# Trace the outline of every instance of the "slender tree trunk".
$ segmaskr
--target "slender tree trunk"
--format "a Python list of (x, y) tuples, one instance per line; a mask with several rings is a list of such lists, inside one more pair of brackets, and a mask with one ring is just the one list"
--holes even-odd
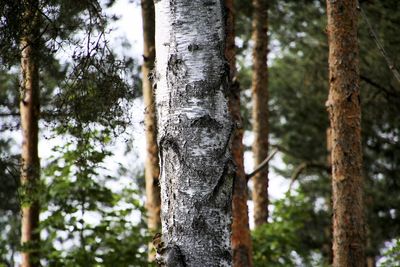
[[(269, 144), (268, 139), (269, 132), (268, 89), (267, 60), (268, 50), (268, 0), (253, 0), (253, 40), (254, 44), (253, 53), (253, 74), (252, 78), (253, 118), (253, 124), (254, 140), (252, 149), (254, 157), (254, 163), (257, 167), (268, 155)], [(253, 191), (252, 195), (254, 204), (254, 219), (256, 227), (266, 223), (268, 219), (268, 206), (269, 202), (268, 195), (268, 167), (253, 176)]]
[[(372, 240), (373, 236), (372, 236), (370, 228), (367, 222), (366, 223), (366, 244), (365, 251), (366, 263), (366, 267), (375, 267), (376, 265), (376, 256), (374, 252), (375, 251), (373, 247)], [(364, 206), (367, 207), (372, 207), (373, 203), (373, 200), (371, 196), (369, 196), (364, 199)]]
[(339, 267), (346, 266), (365, 266), (364, 244), (365, 240), (365, 230), (363, 208), (362, 152), (361, 147), (361, 111), (360, 104), (359, 71), (357, 30), (357, 0), (341, 0), (333, 1), (327, 0), (328, 24), (327, 28), (329, 40), (329, 75), (330, 89), (327, 103), (332, 131), (332, 155), (333, 219), (333, 266)]
[[(324, 228), (324, 234), (327, 241), (327, 242), (323, 244), (322, 250), (323, 256), (327, 259), (327, 263), (331, 266), (333, 262), (332, 243), (332, 225), (330, 224)], [(327, 149), (327, 165), (330, 170), (332, 170), (332, 161), (331, 157), (332, 147), (332, 130), (329, 126), (326, 131)], [(331, 199), (328, 195), (326, 198), (327, 203), (331, 203)], [(332, 171), (329, 172), (330, 178), (332, 175)]]
[(229, 106), (232, 116), (238, 127), (233, 135), (232, 148), (233, 157), (236, 167), (233, 188), (232, 211), (232, 239), (233, 261), (233, 266), (238, 267), (249, 267), (253, 266), (252, 259), (252, 246), (249, 225), (248, 210), (247, 201), (248, 197), (247, 190), (247, 180), (245, 176), (243, 157), (244, 150), (242, 141), (243, 137), (242, 119), (240, 109), (240, 88), (239, 84), (236, 80), (236, 65), (235, 40), (234, 0), (225, 0), (226, 12), (226, 38), (225, 55), (230, 67), (230, 85)]
[(367, 263), (367, 267), (375, 267), (376, 265), (375, 258), (372, 256), (368, 257), (367, 257), (366, 261)]
[(27, 1), (24, 3), (23, 26), (23, 31), (20, 42), (21, 52), (21, 87), (20, 106), (22, 137), (21, 183), (21, 195), (22, 201), (21, 206), (22, 214), (21, 243), (25, 248), (21, 254), (22, 262), (21, 267), (32, 267), (39, 266), (39, 259), (37, 251), (38, 242), (40, 237), (38, 232), (39, 214), (39, 193), (38, 189), (40, 174), (40, 164), (38, 154), (38, 122), (40, 113), (39, 100), (39, 75), (38, 58), (39, 28), (38, 21), (39, 17), (38, 12), (38, 4), (34, 1)]
[(232, 266), (231, 245), (231, 216), (232, 188), (234, 172), (230, 147), (234, 127), (229, 113), (227, 95), (229, 93), (228, 72), (224, 55), (225, 37), (225, 21), (223, 15), (224, 10), (223, 2), (216, 0), (205, 1), (201, 0), (187, 1), (183, 0), (167, 1), (156, 1), (156, 49), (157, 53), (156, 68), (156, 77), (157, 81), (156, 98), (158, 121), (158, 141), (160, 153), (160, 165), (162, 237), (158, 251), (157, 260), (164, 266)]
[[(142, 10), (144, 46), (142, 71), (143, 77), (143, 91), (145, 110), (145, 121), (146, 133), (147, 153), (145, 167), (146, 195), (147, 221), (149, 231), (154, 234), (161, 228), (160, 211), (161, 200), (160, 198), (159, 175), (158, 144), (157, 146), (157, 130), (154, 98), (152, 85), (149, 79), (149, 75), (154, 66), (155, 54), (155, 22), (154, 5), (153, 0), (142, 0), (141, 3)], [(155, 251), (149, 248), (149, 260), (153, 261), (155, 257)]]

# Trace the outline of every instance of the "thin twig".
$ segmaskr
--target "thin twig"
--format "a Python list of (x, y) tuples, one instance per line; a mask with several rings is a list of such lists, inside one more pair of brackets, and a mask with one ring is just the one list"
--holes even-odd
[(391, 92), (392, 91), (388, 89), (374, 81), (364, 75), (360, 75), (360, 79), (371, 85), (380, 90), (385, 92), (387, 94), (394, 94)]
[[(55, 118), (59, 116), (60, 115), (65, 115), (63, 114), (57, 113), (49, 111), (44, 111), (40, 112), (40, 118)], [(20, 112), (3, 112), (5, 113), (0, 113), (0, 117), (20, 117)]]
[(295, 181), (298, 180), (298, 179), (302, 172), (309, 168), (316, 168), (327, 171), (329, 174), (331, 171), (331, 170), (330, 166), (326, 165), (327, 164), (308, 162), (303, 162), (295, 169), (292, 175), (290, 184), (289, 185), (288, 192), (290, 192)]
[(276, 149), (274, 149), (268, 157), (264, 159), (264, 161), (252, 172), (251, 173), (246, 175), (246, 179), (248, 180), (259, 172), (263, 170), (264, 170), (265, 167), (268, 166), (268, 163), (278, 151), (277, 147)]
[(383, 46), (379, 40), (377, 35), (374, 30), (364, 10), (361, 6), (359, 6), (361, 13), (361, 14), (367, 25), (371, 36), (374, 40), (378, 48), (382, 55), (385, 59), (389, 68), (392, 72), (397, 81), (400, 83), (400, 74), (396, 67), (394, 63), (389, 57), (386, 52)]
[(12, 116), (16, 117), (19, 117), (20, 115), (20, 113), (18, 112), (11, 112), (7, 113), (0, 113), (0, 117), (14, 117)]

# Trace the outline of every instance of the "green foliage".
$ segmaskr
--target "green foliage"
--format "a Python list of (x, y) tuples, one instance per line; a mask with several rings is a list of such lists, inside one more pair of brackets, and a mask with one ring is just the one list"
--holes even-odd
[(399, 264), (400, 260), (400, 239), (395, 239), (394, 242), (393, 246), (385, 252), (383, 256), (384, 258), (380, 265), (382, 267), (389, 267), (396, 266)]
[[(11, 140), (6, 138), (0, 140), (0, 214), (0, 266), (14, 266), (14, 256), (19, 248), (20, 240), (20, 210), (19, 199), (17, 194), (17, 190), (19, 185), (19, 166), (17, 157), (11, 155), (10, 150)], [(7, 243), (3, 241), (7, 239)]]
[(131, 101), (134, 96), (133, 91), (127, 83), (124, 77), (127, 66), (124, 61), (117, 60), (113, 54), (108, 52), (100, 56), (95, 55), (89, 56), (82, 52), (74, 55), (76, 63), (69, 77), (63, 85), (63, 89), (56, 97), (54, 104), (56, 108), (55, 114), (60, 125), (67, 128), (72, 124), (86, 126), (95, 123), (116, 131), (125, 129), (130, 121), (129, 110)]
[(303, 193), (299, 192), (293, 195), (288, 193), (283, 199), (277, 200), (272, 203), (273, 209), (270, 219), (268, 223), (257, 228), (252, 232), (253, 240), (254, 266), (265, 266), (266, 262), (270, 266), (322, 266), (323, 263), (317, 249), (311, 250), (302, 242), (305, 229), (311, 227), (314, 209), (311, 203)]
[(45, 237), (41, 250), (43, 261), (50, 266), (145, 266), (147, 262), (147, 249), (146, 245), (149, 241), (142, 216), (143, 208), (139, 192), (134, 190), (134, 186), (113, 189), (109, 186), (114, 182), (114, 188), (116, 178), (105, 174), (104, 161), (112, 154), (104, 147), (110, 140), (107, 131), (100, 132), (94, 131), (81, 131), (78, 138), (73, 138), (63, 146), (55, 148), (55, 154), (60, 154), (46, 167), (45, 178), (48, 184), (48, 189), (42, 214), (44, 218), (41, 222), (42, 233)]
[[(326, 21), (325, 2), (319, 0), (305, 1), (271, 1), (269, 17), (270, 41), (271, 56), (274, 58), (269, 68), (270, 118), (271, 139), (285, 149), (284, 161), (285, 165), (275, 170), (283, 176), (289, 178), (301, 163), (316, 163), (322, 166), (326, 164), (328, 153), (326, 147), (326, 130), (328, 126), (328, 115), (325, 109), (328, 91), (328, 50), (325, 29)], [(398, 140), (400, 125), (399, 115), (400, 109), (400, 85), (394, 78), (375, 42), (371, 37), (365, 21), (360, 15), (359, 23), (361, 96), (362, 110), (362, 122), (366, 207), (368, 230), (368, 240), (367, 255), (379, 258), (381, 249), (387, 241), (397, 237), (400, 231), (399, 224), (398, 209), (400, 202), (397, 192), (400, 185), (397, 178), (400, 164), (400, 149)], [(314, 225), (300, 230), (300, 243), (310, 251), (322, 249), (324, 258), (329, 261), (329, 254), (321, 248), (330, 247), (330, 228), (331, 222), (329, 173), (323, 168), (305, 169), (298, 179), (300, 189), (315, 208), (308, 225)], [(393, 62), (398, 62), (400, 36), (394, 32), (400, 27), (400, 12), (396, 12), (399, 8), (397, 1), (387, 1), (383, 2), (367, 1), (361, 5)], [(246, 84), (251, 76), (249, 68), (243, 63), (238, 76)], [(316, 209), (322, 201), (324, 205)], [(248, 95), (242, 99), (248, 100)], [(248, 34), (244, 39), (249, 40)], [(246, 19), (241, 20), (246, 23)]]
[[(132, 88), (127, 81), (133, 77), (127, 73), (135, 73), (132, 59), (118, 59), (108, 45), (107, 35), (110, 31), (107, 27), (109, 20), (115, 20), (104, 15), (99, 1), (95, 0), (81, 1), (77, 3), (61, 0), (19, 1), (4, 0), (0, 5), (0, 53), (1, 71), (8, 75), (12, 74), (17, 82), (11, 85), (4, 83), (4, 86), (17, 88), (13, 93), (18, 96), (18, 79), (14, 72), (9, 71), (19, 63), (21, 50), (19, 46), (20, 39), (23, 33), (27, 28), (22, 14), (24, 10), (29, 9), (38, 14), (40, 23), (38, 24), (40, 35), (34, 39), (34, 45), (36, 57), (34, 62), (40, 67), (41, 99), (42, 113), (48, 122), (67, 127), (71, 123), (87, 126), (91, 123), (99, 123), (106, 127), (114, 128), (116, 133), (123, 131), (129, 123), (129, 115), (130, 101), (135, 96)], [(13, 102), (13, 110), (18, 107), (17, 96)], [(14, 79), (7, 78), (7, 83)], [(56, 95), (52, 92), (56, 89)]]
[[(19, 165), (15, 164), (13, 176), (9, 178), (10, 162), (3, 160), (3, 153), (0, 162), (1, 185), (0, 190), (0, 263), (13, 266), (14, 254), (19, 250), (20, 228), (20, 204), (29, 203), (33, 193), (39, 195), (43, 211), (41, 228), (45, 238), (41, 247), (41, 257), (46, 265), (55, 266), (144, 266), (146, 261), (146, 245), (148, 240), (141, 214), (143, 208), (139, 193), (131, 188), (121, 188), (117, 191), (109, 189), (109, 185), (113, 180), (116, 185), (116, 178), (105, 174), (106, 170), (102, 166), (107, 157), (112, 155), (103, 146), (110, 142), (111, 132), (115, 136), (123, 131), (129, 123), (130, 113), (130, 102), (134, 96), (127, 73), (133, 73), (133, 60), (117, 59), (108, 46), (107, 31), (108, 18), (104, 16), (99, 1), (92, 0), (79, 2), (58, 0), (20, 1), (5, 0), (0, 2), (0, 112), (7, 116), (5, 120), (1, 120), (1, 131), (19, 128), (18, 114), (19, 98), (19, 85), (18, 68), (20, 53), (19, 43), (21, 35), (26, 28), (21, 12), (29, 5), (38, 9), (40, 33), (35, 40), (38, 57), (34, 59), (40, 68), (41, 108), (41, 117), (50, 125), (57, 128), (54, 132), (72, 140), (58, 148), (58, 154), (44, 172), (45, 181), (34, 188), (19, 187)], [(95, 223), (86, 223), (85, 216), (100, 219)], [(9, 145), (6, 149), (0, 149), (9, 157)], [(3, 137), (0, 141), (0, 148), (7, 141)], [(101, 134), (93, 129), (102, 129)], [(67, 249), (62, 247), (66, 243)]]
[(19, 213), (14, 213), (10, 211), (2, 210), (0, 213), (0, 240), (7, 240), (7, 242), (0, 242), (0, 266), (14, 266), (14, 256), (20, 248), (20, 222)]
[[(269, 10), (270, 50), (269, 82), (270, 100), (269, 104), (271, 140), (284, 148), (284, 166), (275, 167), (275, 171), (284, 177), (290, 178), (299, 164), (312, 163), (322, 166), (327, 164), (326, 131), (328, 124), (328, 115), (325, 108), (328, 92), (328, 49), (325, 28), (326, 24), (325, 1), (319, 0), (304, 0), (300, 1), (271, 1)], [(367, 256), (379, 258), (385, 243), (397, 237), (400, 232), (398, 210), (400, 206), (398, 174), (400, 163), (400, 148), (398, 140), (400, 125), (400, 84), (396, 81), (385, 60), (371, 36), (365, 20), (359, 17), (360, 68), (362, 115), (362, 125), (365, 184), (365, 198), (368, 229)], [(331, 196), (329, 174), (325, 168), (308, 168), (303, 171), (298, 179), (300, 190), (315, 210), (309, 214), (307, 225), (313, 226), (299, 229), (298, 241), (307, 251), (322, 250), (325, 261), (329, 260), (331, 214), (330, 205)], [(394, 63), (399, 61), (399, 49), (400, 35), (395, 33), (400, 26), (400, 15), (398, 1), (363, 1), (361, 5), (367, 15), (387, 53)], [(240, 1), (238, 13), (238, 34), (244, 43), (239, 50), (239, 79), (244, 88), (250, 88), (251, 68), (249, 61), (248, 43), (250, 39), (251, 11), (249, 1)], [(250, 115), (249, 108), (250, 93), (245, 92), (242, 101), (247, 109), (242, 113), (246, 116)], [(296, 220), (306, 219), (289, 213)], [(244, 121), (250, 121), (248, 116)]]
[[(50, 266), (146, 266), (148, 237), (141, 213), (143, 209), (140, 194), (133, 185), (128, 188), (110, 188), (122, 176), (123, 170), (115, 177), (103, 166), (112, 153), (106, 147), (112, 135), (121, 132), (129, 122), (129, 102), (135, 95), (125, 79), (133, 64), (116, 58), (107, 46), (107, 19), (103, 15), (98, 1), (81, 1), (41, 0), (41, 34), (40, 38), (41, 102), (44, 118), (58, 126), (56, 132), (68, 140), (54, 150), (55, 155), (43, 174), (47, 190), (39, 191), (43, 208), (41, 230), (44, 238), (41, 248), (43, 264)], [(285, 166), (276, 170), (285, 177), (290, 177), (296, 167), (305, 162), (326, 164), (326, 131), (328, 119), (324, 104), (327, 98), (328, 88), (327, 50), (325, 2), (321, 0), (302, 0), (298, 1), (270, 1), (269, 21), (271, 54), (274, 58), (269, 70), (271, 138), (287, 150), (283, 159)], [(400, 126), (400, 88), (371, 37), (364, 21), (360, 19), (360, 60), (363, 114), (362, 119), (368, 229), (368, 256), (379, 257), (385, 242), (398, 238), (400, 230), (399, 215), (400, 200), (398, 175), (400, 166), (399, 130)], [(321, 266), (329, 260), (331, 214), (329, 174), (324, 169), (306, 169), (299, 178), (299, 192), (272, 203), (273, 209), (270, 223), (253, 231), (255, 266), (300, 266)], [(0, 112), (17, 114), (19, 82), (16, 69), (19, 59), (19, 40), (21, 32), (21, 1), (5, 0), (0, 2)], [(13, 265), (13, 255), (19, 248), (19, 199), (17, 194), (19, 167), (14, 156), (9, 157), (10, 141), (2, 136), (0, 150), (8, 156), (0, 158), (0, 240), (9, 242), (0, 242), (0, 265)], [(399, 47), (400, 7), (395, 0), (383, 1), (367, 1), (363, 6), (393, 62), (399, 62)], [(239, 79), (243, 88), (251, 88), (250, 52), (251, 6), (248, 1), (237, 1), (237, 34), (241, 40), (238, 49)], [(399, 260), (399, 240), (384, 255), (383, 266), (395, 266)], [(243, 98), (246, 130), (250, 128), (250, 94), (246, 93)], [(18, 127), (18, 121), (10, 119), (1, 121), (1, 130), (8, 130), (12, 124)], [(66, 61), (57, 60), (57, 51), (72, 52)], [(136, 177), (135, 183), (144, 179)]]

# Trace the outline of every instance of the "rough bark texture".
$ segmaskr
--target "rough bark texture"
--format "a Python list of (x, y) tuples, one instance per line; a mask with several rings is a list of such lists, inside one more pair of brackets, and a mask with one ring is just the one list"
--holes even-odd
[(22, 201), (21, 206), (22, 214), (21, 243), (25, 248), (21, 255), (22, 262), (21, 267), (32, 267), (39, 266), (39, 259), (36, 246), (40, 236), (38, 230), (39, 216), (38, 187), (40, 175), (40, 164), (38, 154), (38, 123), (40, 111), (39, 102), (39, 93), (38, 44), (39, 32), (38, 27), (38, 7), (36, 1), (28, 1), (24, 3), (25, 11), (23, 15), (24, 23), (24, 30), (20, 41), (21, 53), (21, 87), (20, 106), (22, 137), (21, 182), (21, 195)]
[(232, 151), (233, 157), (236, 167), (233, 186), (232, 213), (232, 236), (233, 266), (238, 267), (249, 267), (253, 266), (252, 259), (252, 246), (249, 225), (248, 210), (247, 201), (248, 197), (247, 190), (247, 181), (244, 170), (243, 154), (244, 150), (242, 141), (243, 137), (243, 131), (241, 114), (240, 109), (240, 88), (239, 84), (236, 80), (236, 65), (235, 40), (235, 28), (234, 5), (233, 0), (225, 0), (226, 12), (226, 37), (225, 56), (229, 64), (230, 70), (229, 80), (230, 84), (229, 107), (233, 118), (237, 126), (233, 136), (232, 145)]
[(224, 56), (225, 36), (225, 26), (223, 1), (216, 0), (208, 1), (162, 0), (156, 2), (156, 79), (157, 83), (156, 98), (158, 129), (158, 141), (160, 153), (160, 166), (162, 236), (156, 259), (164, 266), (232, 266), (231, 246), (231, 211), (233, 172), (233, 165), (230, 147), (234, 126), (230, 117), (227, 100), (229, 89), (227, 64)]
[(363, 189), (362, 166), (361, 135), (361, 117), (359, 79), (358, 45), (357, 34), (357, 0), (327, 0), (329, 51), (329, 75), (330, 89), (327, 103), (332, 131), (332, 157), (333, 217), (333, 266), (339, 267), (346, 266), (365, 266), (364, 244), (365, 240), (365, 232), (363, 208)]
[[(149, 74), (154, 67), (155, 55), (155, 22), (154, 5), (153, 0), (142, 0), (141, 3), (142, 10), (144, 46), (142, 71), (143, 77), (143, 93), (145, 109), (145, 123), (147, 151), (145, 166), (146, 196), (147, 222), (149, 231), (154, 234), (161, 228), (160, 209), (161, 201), (160, 197), (159, 176), (159, 164), (158, 155), (157, 134), (156, 115), (153, 90)], [(152, 261), (155, 259), (155, 251), (150, 247), (149, 254), (149, 260)]]
[[(252, 148), (254, 157), (254, 163), (257, 167), (268, 155), (269, 142), (268, 141), (269, 130), (268, 93), (267, 56), (268, 54), (268, 0), (253, 0), (253, 40), (254, 44), (253, 53), (253, 65), (252, 88), (253, 110), (252, 112), (253, 122), (254, 143)], [(254, 204), (254, 221), (256, 227), (266, 223), (268, 218), (268, 167), (253, 176), (253, 191), (252, 196)]]

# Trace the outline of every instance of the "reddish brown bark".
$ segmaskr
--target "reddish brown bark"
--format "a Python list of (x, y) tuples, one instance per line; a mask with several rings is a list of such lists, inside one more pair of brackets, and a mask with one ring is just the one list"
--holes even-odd
[(365, 240), (365, 232), (363, 208), (363, 188), (362, 165), (361, 136), (361, 114), (359, 80), (359, 62), (358, 55), (357, 22), (357, 0), (327, 0), (329, 51), (329, 75), (330, 89), (327, 103), (332, 131), (332, 172), (333, 216), (333, 266), (339, 267), (346, 266), (365, 266), (364, 244)]
[(38, 189), (40, 174), (40, 164), (38, 154), (38, 122), (40, 113), (39, 100), (39, 91), (38, 42), (39, 35), (38, 14), (38, 6), (33, 2), (27, 1), (24, 5), (25, 10), (23, 14), (23, 31), (20, 42), (21, 52), (21, 86), (20, 107), (22, 136), (21, 169), (21, 195), (22, 199), (21, 208), (22, 212), (21, 227), (21, 244), (25, 247), (20, 256), (22, 260), (21, 267), (32, 267), (39, 266), (38, 247), (38, 242), (40, 237), (38, 229), (39, 219), (39, 194)]
[[(330, 265), (333, 263), (332, 242), (332, 226), (331, 224), (324, 228), (324, 234), (327, 241), (327, 242), (323, 244), (322, 249), (323, 256), (327, 259), (327, 261)], [(332, 130), (329, 126), (326, 131), (327, 149), (327, 165), (329, 170), (328, 172), (331, 177), (332, 174), (332, 162), (331, 158), (332, 146)], [(330, 203), (330, 198), (326, 198), (327, 203)]]
[[(252, 149), (254, 156), (254, 163), (257, 167), (268, 155), (269, 144), (268, 139), (269, 131), (268, 90), (267, 60), (268, 50), (268, 0), (253, 0), (253, 34), (252, 38), (254, 43), (253, 54), (252, 98), (253, 100), (253, 112), (252, 110), (254, 140)], [(254, 219), (256, 227), (266, 223), (268, 218), (268, 167), (253, 176), (253, 191), (252, 195), (254, 204)]]
[(232, 143), (232, 151), (237, 170), (234, 178), (232, 204), (232, 236), (233, 266), (238, 267), (253, 266), (252, 259), (252, 246), (248, 220), (247, 191), (247, 182), (244, 171), (243, 156), (244, 151), (242, 142), (243, 136), (243, 128), (240, 127), (242, 120), (240, 110), (240, 88), (238, 82), (234, 81), (236, 75), (235, 44), (234, 40), (235, 36), (234, 24), (235, 24), (233, 0), (225, 0), (227, 13), (226, 30), (226, 40), (225, 55), (230, 67), (230, 83), (231, 93), (229, 99), (229, 107), (233, 118), (239, 126), (235, 132)]
[[(143, 56), (144, 62), (142, 66), (143, 82), (142, 80), (145, 109), (145, 123), (147, 151), (145, 166), (146, 195), (147, 221), (149, 231), (154, 234), (161, 229), (160, 211), (161, 199), (160, 199), (159, 176), (159, 170), (158, 151), (157, 140), (156, 119), (153, 90), (149, 75), (154, 66), (155, 54), (155, 24), (154, 5), (153, 0), (142, 0), (141, 3), (142, 11), (143, 29), (144, 49)], [(153, 262), (155, 255), (155, 251), (150, 249), (149, 258)]]

